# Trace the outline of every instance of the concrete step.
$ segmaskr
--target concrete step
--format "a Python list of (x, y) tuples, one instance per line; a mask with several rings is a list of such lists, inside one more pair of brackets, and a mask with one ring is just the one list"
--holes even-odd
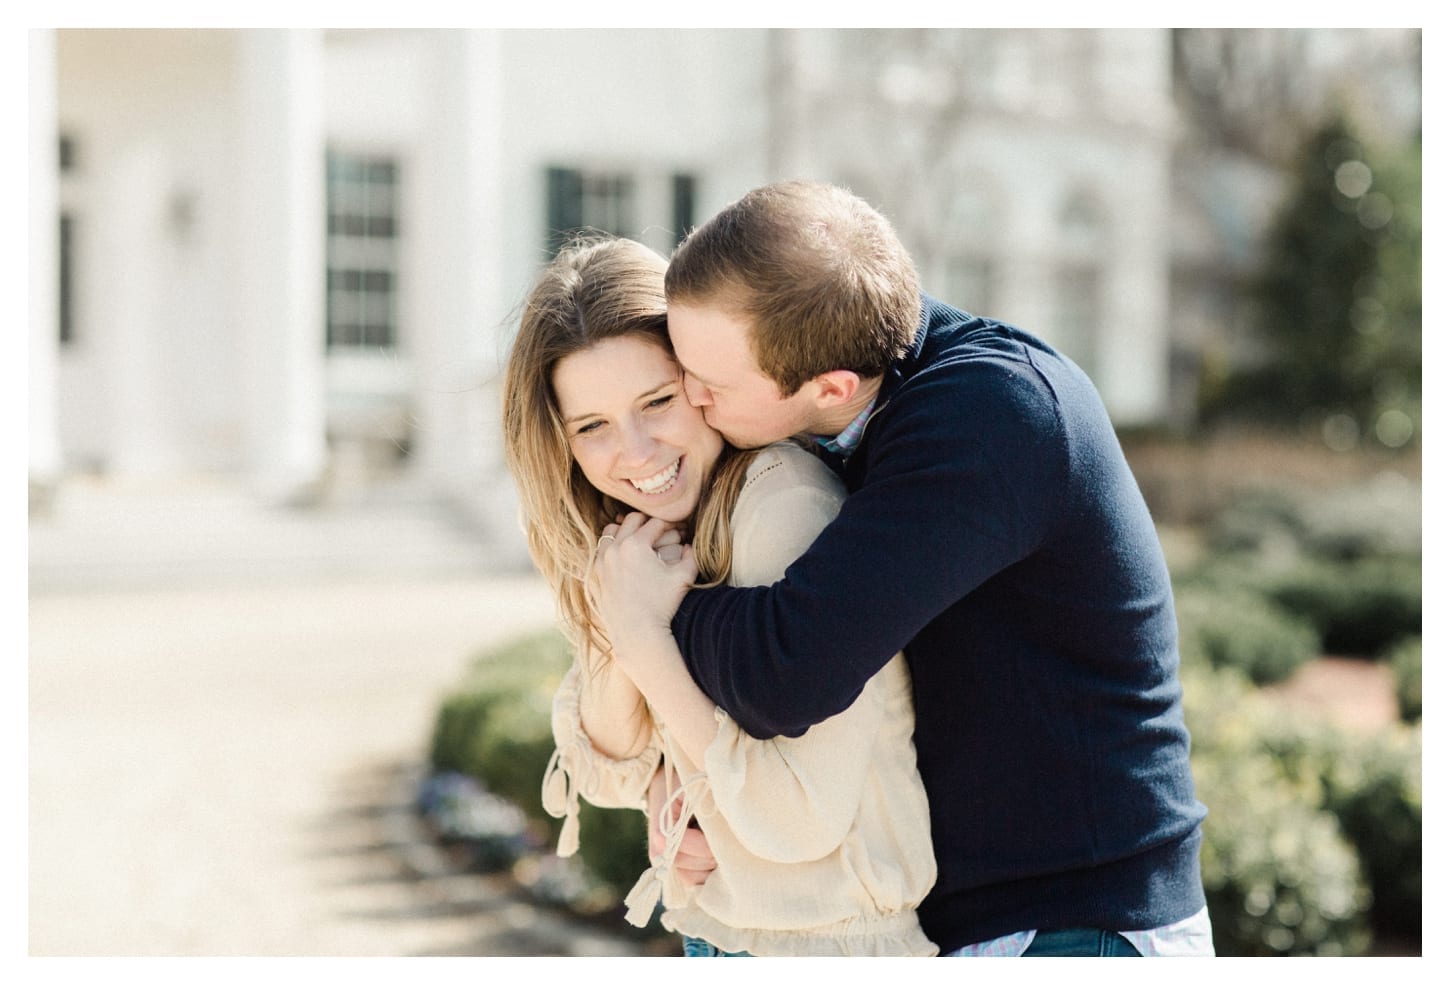
[(181, 586), (328, 577), (379, 577), (486, 574), (520, 570), (518, 553), (492, 544), (483, 530), (423, 494), (400, 487), (381, 487), (373, 494), (309, 506), (276, 506), (263, 503), (238, 486), (218, 479), (193, 477), (141, 483), (87, 478), (67, 480), (28, 524), (30, 592), (111, 588)]

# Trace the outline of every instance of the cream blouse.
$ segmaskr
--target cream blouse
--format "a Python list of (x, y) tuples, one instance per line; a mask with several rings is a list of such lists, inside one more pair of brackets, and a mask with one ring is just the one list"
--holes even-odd
[[(667, 849), (626, 898), (628, 921), (643, 927), (662, 898), (662, 926), (685, 935), (704, 938), (722, 949), (759, 955), (936, 955), (937, 949), (921, 930), (914, 911), (937, 878), (925, 791), (916, 770), (911, 689), (904, 656), (898, 653), (866, 686), (852, 706), (795, 738), (754, 739), (717, 707), (718, 730), (700, 772), (680, 778), (675, 766), (688, 762), (657, 718), (646, 750), (629, 761), (610, 758), (595, 748), (581, 726), (579, 662), (570, 669), (554, 698), (552, 723), (557, 749), (544, 780), (543, 801), (550, 814), (567, 819), (557, 852), (568, 856), (578, 849), (578, 796), (599, 806), (646, 809), (647, 789), (662, 757), (671, 801), (663, 807)], [(773, 584), (836, 514), (845, 494), (838, 480), (812, 453), (789, 441), (760, 450), (748, 471), (734, 512), (731, 585)], [(697, 820), (717, 860), (717, 868), (700, 887), (685, 886), (670, 869), (690, 818)], [(668, 823), (673, 803), (683, 803), (678, 822)]]

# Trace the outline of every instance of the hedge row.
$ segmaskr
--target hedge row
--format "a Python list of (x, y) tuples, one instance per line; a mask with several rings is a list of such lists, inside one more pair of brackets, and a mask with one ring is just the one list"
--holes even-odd
[(1179, 594), (1224, 593), (1237, 605), (1249, 596), (1258, 597), (1245, 612), (1252, 619), (1286, 644), (1286, 652), (1275, 660), (1262, 653), (1241, 653), (1233, 640), (1217, 644), (1189, 639), (1190, 646), (1200, 645), (1217, 664), (1242, 666), (1260, 684), (1279, 679), (1298, 651), (1288, 624), (1307, 625), (1316, 635), (1318, 652), (1384, 658), (1407, 638), (1420, 636), (1422, 616), (1422, 575), (1418, 495), (1413, 485), (1391, 479), (1310, 497), (1267, 491), (1246, 492), (1213, 520), (1206, 533), (1207, 560), (1174, 575)]
[(1216, 669), (1235, 668), (1257, 686), (1285, 681), (1301, 666), (1320, 654), (1320, 637), (1308, 620), (1293, 614), (1262, 595), (1245, 588), (1199, 584), (1183, 587), (1176, 594), (1181, 656), (1185, 664), (1205, 663)]
[(1207, 626), (1193, 606), (1204, 607), (1197, 597), (1224, 596), (1214, 615), (1220, 620), (1246, 601), (1245, 618), (1276, 622), (1275, 636), (1285, 636), (1289, 623), (1313, 631), (1313, 652), (1383, 658), (1404, 639), (1421, 635), (1422, 601), (1422, 571), (1419, 557), (1369, 558), (1352, 561), (1333, 561), (1316, 558), (1267, 559), (1259, 555), (1220, 554), (1175, 578), (1175, 596), (1195, 628)]
[(1193, 739), (1192, 761), (1199, 797), (1211, 811), (1204, 824), (1203, 874), (1220, 955), (1363, 954), (1376, 933), (1402, 941), (1420, 938), (1422, 818), (1421, 736), (1419, 729), (1401, 725), (1373, 736), (1347, 733), (1308, 717), (1289, 714), (1266, 698), (1239, 671), (1184, 667), (1185, 716)]
[(1208, 546), (1216, 553), (1256, 552), (1273, 553), (1289, 549), (1300, 555), (1340, 561), (1380, 558), (1419, 557), (1422, 540), (1420, 485), (1397, 475), (1388, 474), (1364, 483), (1324, 490), (1270, 488), (1246, 489), (1214, 517), (1207, 529)]

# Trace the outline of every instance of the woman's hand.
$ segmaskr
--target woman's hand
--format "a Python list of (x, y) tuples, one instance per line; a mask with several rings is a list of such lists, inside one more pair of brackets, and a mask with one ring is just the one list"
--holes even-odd
[(674, 660), (679, 660), (669, 625), (686, 591), (694, 582), (698, 573), (691, 546), (681, 544), (679, 531), (661, 520), (633, 512), (617, 524), (609, 524), (601, 535), (590, 577), (589, 590), (597, 616), (613, 650), (613, 656), (628, 673), (664, 647)]

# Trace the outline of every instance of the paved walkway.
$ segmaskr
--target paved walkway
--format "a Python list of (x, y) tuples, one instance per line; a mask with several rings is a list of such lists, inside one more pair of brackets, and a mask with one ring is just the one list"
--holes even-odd
[[(487, 573), (488, 563), (461, 564), (452, 534), (418, 525), (407, 544), (378, 509), (307, 519), (266, 513), (227, 496), (151, 492), (139, 497), (96, 492), (31, 523), (29, 709), (29, 951), (30, 955), (290, 955), (294, 956), (632, 954), (635, 945), (528, 904), (504, 880), (454, 874), (444, 866), (407, 811), (411, 772), (420, 769), (438, 699), (484, 647), (550, 623), (553, 605), (540, 581), (519, 570)], [(389, 576), (388, 552), (407, 554), (406, 577)], [(331, 528), (311, 556), (299, 532)], [(234, 555), (203, 564), (206, 551), (233, 544)], [(124, 556), (149, 536), (138, 564), (128, 568)], [(338, 554), (352, 557), (347, 572), (336, 570)]]

